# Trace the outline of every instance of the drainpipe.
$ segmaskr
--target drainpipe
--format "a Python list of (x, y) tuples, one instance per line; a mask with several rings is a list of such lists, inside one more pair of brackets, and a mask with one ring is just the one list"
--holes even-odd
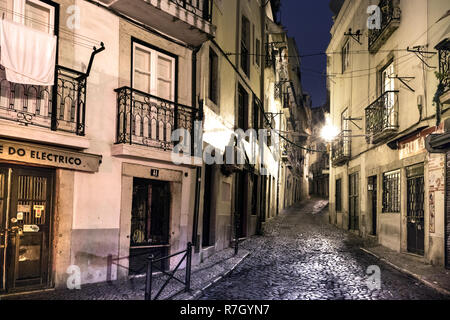
[[(193, 222), (192, 243), (195, 249), (195, 252), (198, 253), (200, 249), (200, 246), (198, 234), (199, 209), (200, 203), (201, 179), (202, 171), (202, 167), (196, 167), (196, 179), (195, 194), (194, 215)], [(201, 46), (194, 48), (192, 55), (192, 106), (194, 109), (197, 104), (197, 55), (201, 48)], [(203, 103), (199, 102), (199, 120), (203, 120)]]
[[(257, 235), (263, 235), (262, 229), (263, 215), (265, 208), (265, 197), (263, 194), (265, 191), (263, 179), (266, 179), (266, 176), (261, 175), (260, 171), (258, 180), (259, 184), (259, 190), (257, 199), (259, 210), (257, 225)], [(260, 62), (261, 73), (260, 78), (260, 101), (262, 105), (263, 112), (265, 112), (265, 92), (264, 88), (265, 84), (265, 77), (266, 59), (265, 55), (262, 54)], [(266, 16), (266, 7), (262, 4), (260, 8), (261, 30), (261, 46), (260, 50), (265, 50), (266, 44), (265, 20)], [(264, 118), (264, 114), (259, 115)]]

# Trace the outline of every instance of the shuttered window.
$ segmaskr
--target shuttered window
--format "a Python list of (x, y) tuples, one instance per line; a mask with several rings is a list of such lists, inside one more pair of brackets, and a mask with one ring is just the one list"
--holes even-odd
[(52, 15), (53, 8), (40, 2), (28, 0), (25, 3), (25, 19), (24, 24), (29, 27), (48, 33), (52, 33), (53, 31), (52, 19), (53, 13)]
[(209, 98), (213, 103), (218, 104), (218, 78), (219, 80), (218, 73), (218, 56), (213, 49), (210, 48), (209, 57)]
[(135, 43), (133, 49), (133, 88), (158, 97), (168, 100), (173, 101), (175, 94), (175, 59), (162, 53), (139, 44)]
[(3, 14), (5, 14), (5, 18), (27, 26), (44, 32), (53, 34), (54, 30), (54, 7), (38, 0), (0, 0), (0, 14), (3, 18)]
[(242, 19), (241, 32), (241, 67), (247, 76), (250, 76), (250, 59), (249, 55), (250, 49), (250, 24), (249, 20), (245, 17), (243, 15)]

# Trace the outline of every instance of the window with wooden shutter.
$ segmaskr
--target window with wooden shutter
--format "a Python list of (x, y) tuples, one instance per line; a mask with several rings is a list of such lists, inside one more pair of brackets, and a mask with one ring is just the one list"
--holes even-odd
[(250, 23), (248, 19), (244, 16), (242, 17), (241, 34), (241, 67), (244, 72), (248, 77), (250, 74), (250, 59), (249, 55), (250, 51)]
[(213, 103), (218, 104), (218, 56), (213, 49), (210, 48), (209, 57), (209, 98)]
[(24, 24), (29, 27), (48, 33), (53, 33), (53, 12), (54, 8), (39, 1), (25, 0), (24, 10), (25, 14)]
[(154, 49), (151, 49), (140, 44), (134, 43), (133, 54), (133, 88), (161, 98), (167, 100), (173, 101), (175, 97), (175, 59)]
[(3, 13), (5, 18), (38, 30), (48, 33), (53, 34), (54, 30), (55, 8), (52, 6), (41, 1), (35, 0), (0, 0), (0, 14), (3, 18)]

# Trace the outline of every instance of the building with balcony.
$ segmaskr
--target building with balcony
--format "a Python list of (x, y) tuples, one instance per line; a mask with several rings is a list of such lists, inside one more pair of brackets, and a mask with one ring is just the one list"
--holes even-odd
[[(330, 111), (333, 124), (342, 132), (331, 144), (330, 167), (330, 221), (336, 225), (398, 252), (417, 255), (424, 263), (448, 266), (448, 241), (450, 234), (445, 217), (445, 193), (449, 191), (443, 182), (445, 178), (445, 154), (448, 150), (448, 122), (449, 114), (447, 94), (448, 36), (449, 17), (443, 14), (450, 9), (447, 1), (406, 1), (382, 0), (378, 1), (330, 1), (335, 15), (328, 50), (328, 70), (331, 102)], [(356, 30), (360, 30), (358, 38)]]
[[(270, 1), (217, 1), (212, 17), (212, 22), (216, 27), (216, 36), (204, 44), (198, 53), (198, 72), (201, 76), (197, 84), (200, 90), (199, 100), (204, 111), (203, 146), (205, 151), (219, 161), (204, 164), (202, 170), (201, 193), (198, 212), (197, 249), (203, 259), (239, 240), (261, 232), (265, 221), (275, 216), (284, 208), (283, 197), (285, 188), (281, 171), (282, 159), (279, 137), (269, 130), (285, 131), (284, 120), (280, 115), (283, 107), (281, 90), (276, 85), (280, 79), (275, 77), (285, 61), (275, 54), (268, 58), (263, 48), (272, 47), (272, 32), (276, 32), (287, 41), (283, 28), (274, 21), (275, 10)], [(265, 130), (268, 134), (264, 143), (264, 136), (258, 134), (255, 140), (249, 135), (239, 143), (235, 133), (239, 128), (245, 132)], [(243, 155), (244, 163), (227, 163), (226, 158), (227, 150), (237, 155)]]
[[(280, 39), (288, 46), (288, 40), (282, 27), (275, 21), (277, 1), (199, 0), (136, 0), (128, 1), (86, 0), (82, 1), (50, 0), (0, 0), (1, 23), (13, 26), (23, 46), (34, 43), (33, 36), (46, 39), (47, 44), (20, 51), (12, 46), (3, 51), (22, 58), (19, 68), (35, 67), (23, 74), (12, 68), (4, 58), (0, 67), (0, 242), (0, 294), (67, 286), (68, 277), (80, 275), (80, 285), (145, 275), (148, 256), (165, 257), (186, 249), (190, 241), (194, 246), (192, 260), (194, 264), (242, 239), (262, 230), (264, 222), (300, 198), (300, 179), (287, 186), (283, 183), (287, 166), (281, 153), (280, 134), (306, 126), (298, 123), (308, 116), (307, 108), (302, 109), (300, 79), (291, 78), (288, 69), (288, 50), (283, 51)], [(303, 152), (297, 150), (288, 154), (288, 161), (292, 166), (292, 177), (300, 177), (304, 172)], [(237, 129), (268, 130), (255, 140), (249, 135), (240, 140), (234, 135)], [(173, 257), (156, 267), (164, 271), (177, 266), (179, 257)], [(271, 64), (266, 61), (264, 50), (268, 45), (271, 49)], [(236, 162), (237, 155), (245, 160), (241, 163)], [(256, 146), (258, 158), (252, 159)], [(292, 135), (293, 143), (302, 143)], [(230, 154), (236, 158), (226, 162)]]
[[(5, 20), (20, 29), (20, 35), (25, 38), (34, 32), (42, 37), (55, 35), (57, 44), (53, 85), (11, 82), (10, 68), (0, 66), (0, 237), (5, 246), (0, 247), (0, 293), (66, 286), (71, 270), (79, 271), (82, 284), (122, 279), (145, 273), (146, 258), (151, 254), (159, 257), (184, 250), (193, 237), (195, 186), (202, 161), (187, 152), (177, 165), (172, 158), (172, 152), (179, 141), (173, 138), (175, 130), (182, 129), (193, 137), (194, 122), (202, 118), (201, 106), (197, 99), (196, 50), (216, 32), (211, 20), (214, 1), (77, 1), (74, 7), (70, 1), (2, 0), (0, 8)], [(168, 269), (178, 262), (175, 258), (159, 268)]]

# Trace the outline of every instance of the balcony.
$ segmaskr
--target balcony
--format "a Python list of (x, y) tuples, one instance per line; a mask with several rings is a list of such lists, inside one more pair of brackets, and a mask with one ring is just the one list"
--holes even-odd
[(171, 139), (172, 132), (176, 129), (185, 129), (189, 131), (193, 140), (194, 136), (194, 121), (199, 119), (200, 111), (190, 107), (179, 104), (127, 87), (116, 89), (118, 105), (117, 122), (117, 144), (124, 144), (137, 145), (166, 150), (173, 150), (174, 144)]
[(33, 126), (47, 128), (53, 131), (60, 131), (75, 134), (81, 136), (85, 136), (86, 90), (86, 78), (84, 74), (71, 69), (60, 66), (57, 67), (57, 75), (56, 86), (47, 86), (27, 85), (9, 82), (6, 79), (4, 66), (0, 66), (0, 119), (8, 120), (24, 126)]
[(338, 166), (342, 165), (346, 163), (350, 160), (351, 154), (351, 140), (350, 136), (352, 132), (348, 130), (343, 132), (332, 142), (332, 146), (331, 159), (334, 166)]
[(435, 48), (439, 53), (439, 71), (438, 76), (440, 83), (443, 87), (443, 92), (440, 97), (441, 104), (450, 104), (450, 39), (448, 38), (440, 42)]
[(370, 54), (376, 53), (393, 33), (400, 25), (401, 17), (400, 0), (381, 0), (378, 6), (381, 10), (381, 28), (369, 30), (369, 37), (368, 41)]
[(387, 91), (368, 107), (365, 109), (366, 117), (366, 132), (367, 136), (366, 139), (368, 143), (376, 144), (394, 135), (398, 132), (398, 91)]
[(212, 14), (213, 0), (114, 0), (98, 0), (109, 8), (141, 23), (156, 29), (175, 38), (183, 41), (190, 45), (197, 47), (215, 35), (215, 27), (211, 24), (212, 18)]

